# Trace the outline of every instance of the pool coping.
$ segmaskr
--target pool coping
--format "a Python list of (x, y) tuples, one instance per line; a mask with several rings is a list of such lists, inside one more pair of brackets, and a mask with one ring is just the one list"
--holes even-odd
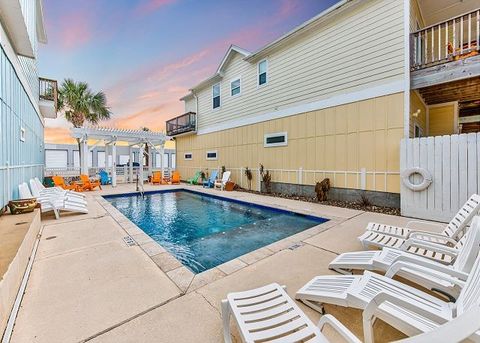
[[(177, 258), (149, 236), (144, 231), (131, 221), (101, 195), (96, 195), (94, 198), (119, 225), (127, 234), (124, 238), (125, 242), (132, 241), (159, 267), (180, 290), (184, 294), (189, 293), (266, 258), (286, 249), (293, 250), (305, 244), (303, 241), (340, 223), (336, 218), (314, 216), (306, 210), (277, 207), (279, 210), (296, 213), (306, 216), (326, 219), (325, 222), (252, 251), (205, 271), (196, 274), (181, 263)], [(238, 200), (225, 195), (219, 194), (214, 195), (200, 189), (194, 191), (184, 187), (177, 187), (171, 191), (185, 191), (209, 195), (221, 199), (276, 209), (271, 206), (253, 201)], [(129, 194), (138, 194), (139, 192), (112, 193), (105, 197), (111, 197)], [(153, 191), (148, 193), (158, 193), (163, 191)]]

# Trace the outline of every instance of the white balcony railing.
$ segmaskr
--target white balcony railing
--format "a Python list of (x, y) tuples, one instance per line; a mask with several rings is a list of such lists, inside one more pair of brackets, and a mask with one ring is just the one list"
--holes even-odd
[(411, 69), (415, 70), (424, 68), (438, 64), (456, 60), (478, 54), (480, 48), (479, 44), (480, 36), (480, 8), (471, 12), (457, 16), (446, 21), (432, 25), (412, 33), (411, 36)]

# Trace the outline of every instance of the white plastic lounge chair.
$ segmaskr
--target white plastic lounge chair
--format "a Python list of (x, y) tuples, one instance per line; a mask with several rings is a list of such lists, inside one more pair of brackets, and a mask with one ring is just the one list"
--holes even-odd
[[(371, 327), (371, 321), (374, 316), (388, 323), (399, 330), (410, 336), (429, 331), (438, 326), (449, 321), (465, 312), (471, 307), (479, 303), (480, 293), (480, 257), (478, 257), (458, 298), (455, 302), (447, 302), (417, 289), (385, 276), (367, 271), (363, 275), (353, 276), (319, 276), (314, 278), (297, 292), (296, 298), (318, 311), (324, 312), (321, 303), (329, 303), (347, 307), (352, 307), (365, 310), (366, 328)], [(365, 330), (365, 340), (371, 341), (373, 332)]]
[(274, 283), (263, 287), (242, 292), (229, 293), (226, 300), (222, 300), (222, 313), (224, 333), (224, 339), (226, 343), (231, 343), (230, 326), (230, 314), (234, 317), (240, 331), (243, 341), (248, 343), (259, 342), (296, 342), (300, 341), (317, 342), (328, 342), (321, 332), (322, 328), (327, 324), (331, 326), (348, 342), (359, 343), (360, 340), (331, 315), (324, 315), (317, 326), (305, 315), (279, 284)]
[[(86, 199), (86, 195), (82, 193), (74, 191), (69, 190), (65, 190), (60, 187), (54, 187), (46, 188), (36, 176), (33, 180), (37, 186), (37, 188), (41, 194), (45, 193), (46, 194), (50, 192), (56, 192), (72, 196), (73, 197), (78, 197), (84, 199)], [(30, 186), (32, 182), (33, 181), (30, 181)]]
[(406, 240), (416, 240), (441, 244), (452, 246), (460, 239), (465, 229), (473, 218), (480, 210), (480, 196), (477, 194), (473, 194), (462, 207), (441, 233), (438, 233), (426, 231), (414, 230), (408, 227), (412, 224), (427, 226), (436, 224), (414, 221), (409, 222), (405, 228), (376, 223), (369, 223), (364, 234), (358, 237), (364, 247), (373, 246), (382, 247), (401, 248)]
[(48, 189), (42, 190), (34, 179), (30, 179), (29, 184), (30, 182), (30, 189), (33, 196), (37, 198), (42, 197), (57, 197), (61, 198), (62, 196), (65, 200), (80, 204), (87, 206), (87, 200), (83, 197), (77, 196), (71, 192), (54, 190), (52, 191), (45, 191)]
[[(360, 342), (360, 340), (332, 315), (326, 314), (321, 317), (317, 327), (312, 323), (291, 299), (282, 287), (277, 284), (271, 284), (263, 287), (248, 291), (229, 294), (227, 299), (222, 301), (222, 314), (224, 330), (224, 339), (226, 343), (231, 343), (230, 328), (230, 315), (233, 314), (238, 325), (242, 339), (246, 342), (256, 342), (259, 338), (263, 342), (294, 342), (306, 339), (310, 342), (329, 342), (321, 331), (328, 324), (348, 342)], [(425, 333), (396, 342), (401, 343), (459, 342), (469, 338), (478, 341), (480, 326), (480, 307), (477, 303), (455, 318), (441, 325), (433, 322), (430, 329), (427, 328)], [(366, 343), (373, 342), (372, 326), (377, 314), (377, 307), (371, 305), (371, 310), (364, 310), (364, 330), (367, 334)]]
[[(81, 204), (73, 202), (62, 195), (53, 195), (48, 196), (42, 196), (36, 198), (41, 206), (41, 212), (46, 212), (53, 211), (57, 220), (60, 216), (59, 210), (62, 210), (74, 212), (84, 213), (88, 213), (88, 209), (86, 205)], [(25, 183), (18, 185), (20, 198), (35, 198), (30, 191), (29, 186)]]
[[(461, 288), (458, 284), (463, 284), (472, 268), (480, 250), (480, 217), (477, 216), (473, 219), (471, 227), (467, 233), (457, 244), (455, 248), (458, 250), (458, 254), (452, 256), (454, 259), (452, 265), (447, 265), (410, 253), (395, 249), (385, 248), (382, 250), (353, 252), (341, 254), (330, 263), (329, 268), (344, 274), (351, 274), (351, 270), (373, 270), (386, 272), (388, 276), (396, 274), (412, 281), (427, 288), (435, 289), (453, 296), (457, 296)], [(450, 254), (451, 249), (443, 246), (439, 245), (435, 252), (441, 254)], [(453, 283), (448, 280), (443, 280), (442, 277), (445, 274), (459, 278), (459, 283)], [(408, 268), (409, 263), (419, 267), (414, 270)]]
[(226, 184), (230, 179), (231, 172), (229, 171), (227, 171), (223, 173), (222, 178), (221, 180), (216, 180), (214, 184), (214, 189), (219, 188), (222, 190), (224, 190)]

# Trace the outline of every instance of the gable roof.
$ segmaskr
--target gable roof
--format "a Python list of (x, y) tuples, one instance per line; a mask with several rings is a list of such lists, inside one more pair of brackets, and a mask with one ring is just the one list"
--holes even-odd
[(224, 67), (235, 53), (241, 54), (244, 58), (250, 55), (251, 54), (250, 52), (235, 45), (230, 45), (230, 46), (220, 64), (217, 69), (216, 73), (220, 73), (223, 72)]
[(254, 63), (261, 58), (273, 50), (278, 48), (289, 42), (299, 36), (317, 27), (329, 19), (340, 14), (356, 5), (361, 4), (367, 0), (341, 0), (312, 18), (304, 22), (279, 38), (261, 48), (253, 53), (250, 52), (235, 45), (230, 46), (215, 73), (211, 76), (190, 89), (188, 90), (191, 92), (179, 100), (185, 100), (193, 96), (194, 90), (221, 80), (223, 76), (224, 67), (234, 53), (238, 53), (242, 55), (244, 60), (251, 63)]

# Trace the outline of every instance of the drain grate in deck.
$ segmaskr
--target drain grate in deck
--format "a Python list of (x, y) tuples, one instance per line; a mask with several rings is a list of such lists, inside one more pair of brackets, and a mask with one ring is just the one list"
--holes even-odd
[(300, 243), (296, 243), (291, 245), (287, 248), (290, 250), (295, 250), (303, 246), (305, 244)]
[(132, 247), (130, 246), (135, 246), (136, 244), (136, 243), (131, 236), (127, 236), (123, 237), (123, 240), (127, 246)]

